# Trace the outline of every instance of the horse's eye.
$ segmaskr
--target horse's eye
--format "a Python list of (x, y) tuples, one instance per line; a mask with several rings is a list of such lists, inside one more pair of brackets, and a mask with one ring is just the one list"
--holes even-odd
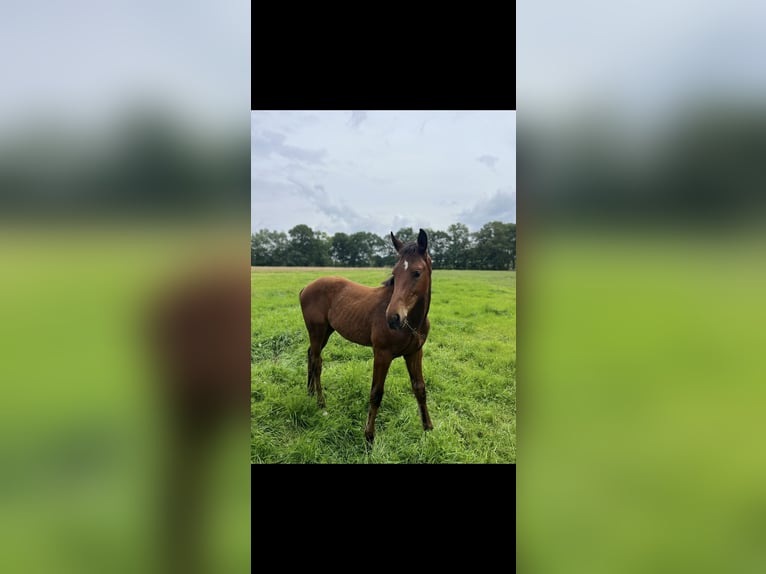
[(421, 272), (419, 271), (415, 271), (413, 274), (415, 278), (419, 278), (421, 276)]

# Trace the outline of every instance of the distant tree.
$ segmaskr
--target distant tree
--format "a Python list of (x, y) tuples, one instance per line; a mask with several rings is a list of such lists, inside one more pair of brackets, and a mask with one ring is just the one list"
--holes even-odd
[(357, 232), (350, 235), (349, 239), (351, 246), (351, 255), (349, 264), (353, 267), (367, 266), (370, 256), (369, 246), (367, 244), (364, 232)]
[(509, 224), (511, 227), (511, 269), (516, 271), (516, 224), (514, 223)]
[(374, 255), (374, 266), (381, 267), (385, 267), (392, 266), (396, 260), (396, 253), (389, 234), (381, 236), (376, 236), (376, 249)]
[(515, 224), (506, 224), (499, 221), (492, 221), (484, 225), (475, 235), (475, 245), (472, 251), (473, 255), (472, 259), (473, 267), (481, 269), (511, 269), (515, 239)]
[(290, 241), (289, 244), (289, 251), (287, 255), (287, 264), (293, 266), (311, 266), (316, 265), (320, 266), (329, 263), (329, 253), (325, 252), (326, 246), (321, 237), (317, 237), (314, 231), (308, 226), (304, 224), (299, 224), (289, 230)]
[(287, 234), (284, 232), (280, 232), (275, 230), (270, 233), (270, 240), (272, 247), (271, 256), (273, 261), (272, 265), (284, 266), (287, 265), (287, 255), (289, 248), (289, 242)]
[(330, 251), (331, 247), (331, 240), (327, 233), (320, 231), (315, 231), (315, 238), (317, 242), (317, 256), (316, 261), (318, 262), (311, 264), (318, 266), (325, 266), (333, 264)]
[[(379, 236), (366, 231), (360, 231), (350, 235), (339, 232), (330, 237), (325, 232), (316, 231), (301, 223), (287, 233), (263, 229), (251, 234), (251, 265), (268, 265), (319, 266), (333, 265), (346, 267), (389, 266), (395, 262), (396, 254), (391, 243), (390, 234)], [(466, 225), (459, 223), (451, 224), (446, 231), (428, 229), (429, 251), (435, 268), (472, 269), (516, 269), (516, 224), (493, 221), (486, 224), (477, 232), (471, 233)], [(403, 242), (415, 241), (416, 235), (411, 227), (396, 230), (395, 236)]]
[(437, 269), (446, 267), (449, 236), (445, 231), (426, 229), (428, 237), (428, 250), (432, 260), (433, 267)]
[(354, 248), (350, 238), (346, 233), (339, 232), (334, 234), (330, 240), (330, 252), (333, 264), (338, 266), (347, 267), (351, 265), (351, 261), (356, 257), (353, 252)]
[(283, 232), (273, 231), (266, 229), (262, 229), (251, 235), (251, 265), (264, 266), (286, 265), (285, 258), (288, 244), (287, 235)]
[(352, 234), (350, 239), (354, 246), (354, 252), (356, 256), (354, 263), (355, 266), (375, 266), (376, 258), (382, 251), (382, 247), (380, 239), (377, 235), (369, 232), (362, 231)]
[(469, 251), (471, 247), (471, 235), (467, 226), (461, 223), (450, 224), (447, 231), (448, 238), (446, 252), (446, 267), (454, 269), (464, 269), (468, 267)]
[(415, 241), (417, 237), (417, 233), (413, 229), (412, 227), (404, 227), (395, 232), (395, 236), (404, 243), (411, 242)]
[[(261, 254), (260, 250), (260, 245), (258, 242), (256, 234), (251, 234), (251, 266), (258, 265), (259, 255), (261, 259), (265, 259), (265, 254)], [(257, 232), (260, 234), (262, 231)]]

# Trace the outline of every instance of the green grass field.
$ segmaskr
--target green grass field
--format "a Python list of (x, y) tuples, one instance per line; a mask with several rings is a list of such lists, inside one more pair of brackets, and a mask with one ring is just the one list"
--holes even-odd
[[(195, 266), (177, 256), (188, 247), (188, 233), (174, 226), (77, 227), (0, 228), (0, 346), (3, 350), (0, 371), (4, 391), (0, 415), (0, 507), (0, 554), (5, 572), (109, 572), (113, 574), (168, 571), (164, 558), (168, 546), (162, 528), (168, 516), (164, 490), (168, 413), (160, 402), (161, 375), (156, 369), (146, 326), (152, 300), (185, 270)], [(207, 557), (202, 571), (226, 572), (250, 570), (250, 526), (248, 436), (235, 422), (211, 442), (213, 455), (205, 467), (209, 497), (198, 549)], [(223, 249), (213, 248), (226, 235), (214, 227), (206, 231), (201, 225), (198, 232), (219, 260), (242, 244), (237, 231), (232, 232)], [(201, 473), (193, 460), (184, 466), (185, 479)], [(50, 257), (51, 244), (56, 243), (56, 257)], [(40, 540), (46, 540), (45, 552), (40, 550)]]
[(316, 277), (337, 274), (369, 286), (378, 285), (389, 276), (389, 269), (340, 269), (308, 270), (252, 268), (251, 462), (256, 463), (516, 463), (516, 295), (515, 272), (438, 270), (433, 273), (430, 335), (424, 347), (423, 369), (434, 431), (424, 433), (403, 359), (394, 360), (386, 380), (385, 392), (377, 420), (374, 447), (368, 447), (363, 434), (372, 377), (372, 349), (351, 343), (335, 333), (323, 351), (322, 385), (327, 403), (326, 417), (306, 391), (306, 356), (308, 341), (298, 299), (299, 290)]

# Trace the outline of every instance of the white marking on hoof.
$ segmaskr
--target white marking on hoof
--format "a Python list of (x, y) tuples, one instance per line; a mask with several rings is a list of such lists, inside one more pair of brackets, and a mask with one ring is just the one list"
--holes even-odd
[(328, 416), (328, 412), (326, 410), (324, 411), (323, 412), (323, 416)]

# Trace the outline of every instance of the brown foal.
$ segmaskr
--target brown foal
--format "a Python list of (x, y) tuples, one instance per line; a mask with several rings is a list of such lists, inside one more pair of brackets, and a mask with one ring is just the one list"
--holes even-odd
[(300, 302), (310, 341), (308, 352), (308, 391), (310, 395), (316, 393), (318, 405), (323, 408), (325, 403), (320, 380), (322, 367), (321, 352), (334, 330), (349, 341), (374, 348), (374, 362), (369, 411), (364, 434), (370, 443), (374, 440), (376, 416), (383, 396), (385, 379), (392, 360), (404, 356), (425, 431), (433, 428), (426, 404), (426, 393), (422, 370), (422, 348), (427, 338), (430, 326), (427, 315), (430, 307), (432, 263), (427, 250), (427, 235), (421, 228), (416, 242), (404, 244), (391, 233), (392, 242), (399, 256), (390, 278), (379, 287), (371, 288), (340, 277), (324, 277), (311, 282), (300, 293)]

